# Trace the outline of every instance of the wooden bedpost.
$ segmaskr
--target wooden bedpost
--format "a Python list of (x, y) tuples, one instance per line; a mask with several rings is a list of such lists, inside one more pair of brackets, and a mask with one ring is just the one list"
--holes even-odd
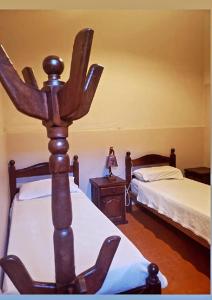
[(79, 187), (79, 165), (78, 156), (76, 155), (74, 155), (73, 162), (73, 167), (74, 179), (75, 185), (76, 183)]
[(128, 150), (128, 152), (126, 152), (125, 161), (125, 173), (126, 183), (127, 193), (126, 195), (127, 199), (127, 203), (129, 204), (126, 208), (127, 211), (130, 212), (132, 211), (132, 202), (129, 194), (130, 190), (130, 184), (132, 176), (131, 175), (132, 162), (131, 161), (131, 154)]
[(176, 167), (176, 161), (175, 148), (171, 148), (170, 157), (170, 166)]
[(15, 177), (16, 178), (15, 174), (16, 170), (15, 166), (15, 162), (14, 160), (10, 160), (8, 166), (9, 179), (10, 187), (10, 207), (12, 203), (12, 199), (13, 200), (16, 193), (16, 181)]
[(148, 267), (149, 276), (147, 277), (146, 282), (147, 290), (148, 294), (161, 294), (161, 284), (159, 279), (158, 276), (159, 269), (157, 265), (153, 263), (151, 263)]
[(126, 184), (127, 188), (128, 188), (131, 181), (131, 169), (132, 165), (131, 160), (131, 155), (130, 157), (131, 153), (130, 152), (126, 152), (125, 161), (125, 172)]

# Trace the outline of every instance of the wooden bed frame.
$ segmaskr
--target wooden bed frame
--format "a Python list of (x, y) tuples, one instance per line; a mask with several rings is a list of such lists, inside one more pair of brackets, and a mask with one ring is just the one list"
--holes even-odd
[[(49, 163), (45, 162), (34, 165), (24, 168), (20, 169), (16, 169), (14, 160), (10, 160), (8, 167), (9, 177), (10, 195), (11, 205), (14, 198), (15, 194), (19, 191), (17, 179), (31, 177), (35, 177), (39, 176), (50, 175), (49, 167)], [(146, 279), (146, 284), (133, 289), (131, 289), (121, 293), (122, 294), (161, 294), (161, 284), (157, 275), (159, 271), (158, 265), (151, 263), (148, 267), (148, 271), (149, 275)], [(73, 165), (70, 165), (70, 173), (73, 173), (74, 179), (75, 184), (79, 185), (79, 164), (78, 157), (76, 154), (73, 159)], [(9, 234), (8, 235), (8, 241), (9, 239)], [(8, 232), (9, 233), (9, 229)]]
[(139, 167), (157, 165), (168, 165), (176, 167), (176, 157), (175, 150), (176, 149), (172, 148), (169, 156), (164, 156), (156, 154), (151, 154), (145, 155), (135, 159), (131, 159), (131, 153), (129, 152), (126, 153), (125, 162), (125, 169), (126, 181), (128, 192), (128, 198), (129, 204), (128, 211), (131, 212), (132, 210), (132, 201), (137, 205), (141, 207), (150, 212), (159, 218), (170, 224), (191, 238), (206, 248), (210, 249), (209, 243), (204, 239), (200, 237), (195, 234), (190, 230), (184, 227), (170, 218), (160, 213), (144, 204), (137, 201), (137, 195), (131, 191), (130, 187), (131, 179), (133, 178), (132, 171), (132, 167)]
[[(49, 163), (45, 162), (37, 164), (24, 168), (20, 169), (16, 169), (14, 160), (10, 160), (8, 166), (9, 179), (10, 195), (10, 207), (15, 195), (19, 190), (18, 186), (17, 185), (17, 179), (19, 178), (32, 177), (48, 175), (51, 175), (49, 168)], [(73, 174), (74, 179), (74, 183), (78, 185), (79, 187), (79, 166), (78, 157), (76, 154), (73, 158), (73, 165), (70, 165), (70, 167), (69, 172)]]

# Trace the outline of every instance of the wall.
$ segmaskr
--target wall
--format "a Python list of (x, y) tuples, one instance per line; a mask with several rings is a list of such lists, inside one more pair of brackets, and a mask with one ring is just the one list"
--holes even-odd
[[(100, 176), (105, 172), (104, 165), (109, 146), (113, 145), (118, 157), (119, 166), (114, 172), (123, 177), (125, 150), (131, 150), (133, 156), (154, 152), (168, 154), (170, 147), (175, 147), (177, 151), (177, 163), (180, 168), (209, 164), (209, 137), (206, 117), (208, 110), (206, 92), (204, 83), (205, 70), (208, 64), (209, 46), (208, 11), (97, 11), (75, 11), (11, 12), (1, 12), (3, 44), (19, 73), (25, 65), (32, 65), (40, 86), (46, 78), (41, 66), (42, 59), (48, 54), (58, 54), (63, 58), (66, 66), (63, 76), (65, 81), (68, 77), (73, 38), (80, 28), (92, 27), (95, 31), (90, 63), (101, 63), (105, 68), (90, 111), (87, 116), (73, 124), (70, 129), (70, 135), (71, 155), (76, 153), (80, 156), (81, 174), (81, 187), (89, 194), (89, 177)], [(6, 126), (8, 141), (8, 157), (16, 159), (18, 166), (24, 166), (28, 164), (48, 159), (47, 142), (45, 130), (39, 121), (26, 117), (15, 110), (10, 101), (5, 101), (7, 114), (11, 116), (6, 121)]]
[(212, 36), (212, 30), (210, 33), (210, 15), (206, 15), (203, 21), (204, 31), (204, 63), (204, 67), (203, 88), (203, 95), (205, 102), (206, 107), (205, 108), (205, 119), (204, 140), (204, 165), (208, 167), (210, 167), (211, 163), (210, 162), (210, 148), (211, 142), (210, 144), (211, 138), (210, 140), (211, 134), (211, 124), (210, 120), (211, 116), (211, 88), (210, 67), (210, 38), (208, 38)]
[[(63, 58), (66, 66), (63, 76), (64, 80), (68, 78), (73, 39), (78, 30), (88, 26), (94, 28), (95, 32), (90, 62), (102, 64), (105, 68), (90, 113), (84, 118), (73, 125), (72, 130), (78, 131), (91, 130), (106, 130), (156, 128), (167, 128), (205, 126), (203, 101), (202, 97), (203, 61), (203, 19), (206, 13), (199, 11), (85, 11), (56, 12), (1, 12), (2, 28), (2, 42), (19, 73), (26, 64), (32, 66), (41, 86), (46, 77), (42, 69), (42, 59), (49, 54), (58, 54)], [(9, 101), (6, 110), (13, 116), (6, 125), (8, 131), (22, 129), (26, 127), (34, 129), (38, 127), (38, 122), (17, 113)]]
[[(7, 161), (7, 157), (6, 140), (6, 136), (4, 123), (4, 119), (2, 93), (2, 88), (0, 88), (0, 218), (1, 222), (0, 227), (0, 256), (1, 258), (4, 254), (5, 249), (4, 249), (3, 245), (5, 245), (6, 237), (7, 233), (8, 209), (9, 203), (8, 198), (9, 200), (8, 193), (8, 182)], [(0, 269), (0, 287), (1, 285), (1, 267)]]

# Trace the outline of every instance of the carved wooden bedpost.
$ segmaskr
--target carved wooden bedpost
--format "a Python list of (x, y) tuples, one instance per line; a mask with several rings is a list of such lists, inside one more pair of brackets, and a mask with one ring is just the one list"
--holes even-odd
[(78, 157), (79, 156), (75, 155), (73, 161), (73, 170), (76, 175), (74, 179), (75, 184), (79, 186), (79, 166)]
[[(132, 163), (131, 160), (131, 155), (130, 157), (131, 153), (130, 152), (126, 152), (125, 161), (125, 173), (126, 183), (127, 191), (130, 192), (130, 184), (132, 175), (131, 174)], [(130, 212), (132, 211), (132, 202), (130, 197), (127, 193), (127, 201), (128, 199), (129, 206), (127, 206), (127, 211)]]
[[(71, 227), (72, 221), (72, 209), (68, 175), (70, 163), (68, 153), (69, 145), (67, 140), (68, 134), (68, 127), (73, 121), (82, 117), (88, 113), (104, 67), (95, 64), (90, 67), (88, 73), (87, 71), (93, 35), (93, 30), (89, 29), (84, 29), (78, 33), (75, 39), (73, 49), (70, 76), (66, 83), (60, 81), (60, 76), (63, 71), (64, 66), (62, 60), (56, 56), (49, 56), (43, 60), (43, 66), (44, 70), (48, 75), (48, 79), (41, 90), (38, 89), (37, 83), (31, 68), (27, 67), (22, 71), (26, 84), (22, 81), (14, 68), (3, 48), (4, 47), (0, 47), (0, 79), (10, 98), (18, 110), (29, 116), (42, 120), (43, 124), (46, 128), (49, 139), (49, 150), (51, 154), (49, 161), (50, 171), (52, 175), (52, 219), (54, 227), (54, 243), (55, 271), (56, 283), (47, 283), (34, 281), (19, 258), (14, 255), (10, 255), (1, 259), (0, 264), (20, 293), (27, 294), (51, 294), (96, 293), (103, 283), (121, 238), (117, 236), (112, 236), (107, 238), (102, 245), (97, 259), (95, 265), (77, 276), (75, 274), (74, 251), (74, 241), (73, 232)], [(79, 171), (77, 157), (74, 157), (74, 168)]]
[(148, 267), (149, 276), (147, 277), (146, 282), (147, 290), (148, 294), (161, 294), (161, 284), (159, 279), (157, 275), (158, 275), (159, 269), (157, 265), (153, 263), (151, 263)]
[(176, 167), (176, 161), (175, 148), (171, 148), (170, 157), (170, 166)]
[[(15, 165), (15, 161), (13, 160), (11, 160), (8, 165), (9, 176), (10, 188), (10, 207), (11, 205), (13, 200), (16, 192), (16, 183), (14, 174), (16, 170)], [(11, 192), (12, 191), (14, 192)]]

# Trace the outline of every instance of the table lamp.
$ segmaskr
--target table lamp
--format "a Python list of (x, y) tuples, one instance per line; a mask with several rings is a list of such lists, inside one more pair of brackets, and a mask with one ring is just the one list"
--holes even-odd
[(112, 167), (116, 167), (118, 166), (117, 161), (113, 147), (111, 146), (109, 149), (109, 155), (107, 156), (106, 163), (106, 168), (109, 169), (108, 179), (113, 180), (115, 180), (116, 177), (112, 174)]

